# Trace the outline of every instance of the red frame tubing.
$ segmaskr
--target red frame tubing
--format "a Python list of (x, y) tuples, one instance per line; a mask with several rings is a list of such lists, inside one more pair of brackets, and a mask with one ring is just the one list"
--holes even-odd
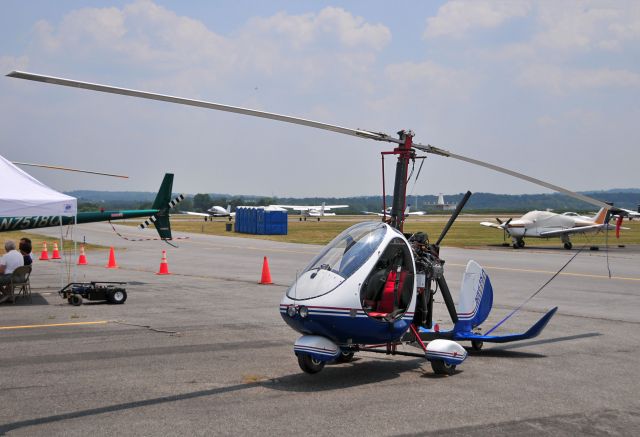
[(410, 326), (410, 328), (416, 339), (424, 351), (426, 352), (426, 346), (420, 337), (418, 332), (414, 324), (412, 323)]

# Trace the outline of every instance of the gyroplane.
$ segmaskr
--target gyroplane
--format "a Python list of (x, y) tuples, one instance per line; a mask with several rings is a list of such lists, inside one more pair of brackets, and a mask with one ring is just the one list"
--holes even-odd
[[(383, 156), (392, 154), (397, 158), (390, 216), (381, 222), (373, 221), (355, 224), (340, 234), (315, 257), (287, 290), (280, 303), (280, 314), (286, 323), (301, 334), (293, 348), (301, 369), (310, 374), (320, 372), (329, 361), (345, 362), (352, 359), (355, 353), (366, 351), (395, 355), (418, 356), (430, 361), (435, 373), (451, 375), (467, 356), (467, 351), (457, 341), (468, 341), (478, 350), (484, 342), (507, 342), (532, 338), (540, 334), (558, 308), (552, 308), (525, 333), (491, 336), (494, 327), (481, 334), (477, 330), (488, 316), (493, 302), (493, 291), (487, 272), (477, 262), (469, 261), (464, 275), (457, 309), (444, 276), (444, 261), (440, 256), (440, 244), (471, 194), (467, 194), (450, 218), (438, 239), (432, 244), (425, 233), (403, 234), (406, 204), (409, 162), (417, 159), (420, 152), (459, 160), (510, 175), (565, 194), (602, 208), (611, 208), (605, 203), (538, 179), (501, 167), (451, 152), (431, 145), (413, 142), (414, 134), (411, 130), (400, 130), (397, 137), (370, 130), (347, 128), (301, 118), (209, 102), (23, 72), (13, 71), (7, 76), (47, 83), (224, 111), (311, 127), (371, 140), (395, 144), (393, 150), (382, 152)], [(436, 330), (433, 324), (433, 301), (436, 290), (440, 290), (454, 326), (450, 331)], [(406, 341), (420, 348), (420, 353), (401, 351), (397, 347)]]

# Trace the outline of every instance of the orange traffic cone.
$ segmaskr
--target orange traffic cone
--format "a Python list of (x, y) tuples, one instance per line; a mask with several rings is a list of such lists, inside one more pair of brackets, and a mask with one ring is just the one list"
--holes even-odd
[(84, 249), (84, 245), (81, 244), (80, 247), (80, 253), (77, 265), (86, 265), (88, 264), (85, 253)]
[(262, 275), (261, 279), (260, 284), (266, 284), (264, 285), (273, 284), (269, 268), (268, 260), (266, 256), (265, 255), (263, 262)]
[(163, 250), (162, 253), (162, 257), (159, 269), (159, 271), (155, 274), (160, 275), (166, 275), (171, 274), (168, 269), (168, 264), (165, 250)]
[(113, 269), (117, 269), (118, 267), (116, 263), (115, 256), (114, 248), (112, 247), (111, 246), (110, 251), (108, 263), (106, 267), (107, 268)]
[(39, 260), (49, 260), (49, 258), (47, 248), (47, 244), (48, 243), (44, 242), (42, 244), (42, 251)]
[(57, 242), (54, 242), (53, 245), (53, 251), (51, 259), (61, 259), (58, 247)]

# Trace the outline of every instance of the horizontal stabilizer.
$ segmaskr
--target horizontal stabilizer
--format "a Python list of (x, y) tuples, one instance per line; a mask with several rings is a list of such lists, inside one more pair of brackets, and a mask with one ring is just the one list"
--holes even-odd
[(475, 340), (494, 343), (505, 343), (515, 341), (531, 339), (539, 335), (559, 308), (555, 307), (548, 312), (525, 333), (498, 335), (499, 336), (491, 335), (483, 335), (470, 332), (458, 332), (454, 333), (452, 339), (455, 340)]

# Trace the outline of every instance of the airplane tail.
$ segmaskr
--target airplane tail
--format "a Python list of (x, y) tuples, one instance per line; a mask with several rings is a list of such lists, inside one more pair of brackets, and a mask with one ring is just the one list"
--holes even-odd
[(464, 275), (461, 288), (457, 312), (458, 320), (455, 325), (454, 331), (470, 332), (474, 328), (478, 326), (485, 321), (489, 314), (493, 303), (493, 289), (488, 274), (477, 262), (470, 260), (467, 265)]
[(321, 216), (324, 216), (325, 208), (325, 202), (322, 202), (320, 213)]
[(175, 199), (171, 199), (173, 180), (174, 174), (166, 173), (164, 178), (153, 204), (152, 209), (159, 211), (147, 219), (144, 223), (139, 226), (143, 229), (153, 223), (159, 235), (162, 240), (171, 240), (172, 238), (169, 216), (169, 210), (175, 206), (184, 199), (183, 195), (179, 195)]
[(609, 210), (609, 208), (604, 208), (603, 206), (593, 218), (595, 224), (603, 224), (607, 221)]
[(228, 214), (231, 214), (231, 206), (232, 205), (228, 204), (226, 211)]

